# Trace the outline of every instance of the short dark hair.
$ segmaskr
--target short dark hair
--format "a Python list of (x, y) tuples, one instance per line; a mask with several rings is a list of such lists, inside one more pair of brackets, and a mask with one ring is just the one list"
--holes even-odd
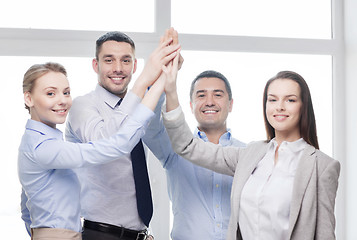
[(300, 133), (303, 139), (309, 144), (313, 146), (317, 149), (319, 149), (319, 146), (317, 136), (315, 117), (314, 112), (310, 91), (308, 86), (304, 78), (297, 73), (290, 71), (281, 71), (269, 80), (268, 80), (264, 89), (263, 100), (263, 112), (266, 131), (267, 137), (267, 141), (269, 141), (275, 137), (275, 130), (270, 124), (267, 119), (266, 112), (267, 92), (269, 87), (272, 82), (278, 79), (286, 79), (295, 81), (300, 87), (300, 92), (302, 104), (301, 109), (301, 116), (299, 124), (300, 129)]
[(212, 70), (208, 70), (206, 71), (205, 71), (196, 76), (196, 78), (192, 81), (190, 91), (190, 100), (192, 100), (193, 90), (194, 92), (194, 86), (197, 81), (203, 78), (218, 78), (222, 80), (225, 84), (226, 89), (230, 100), (232, 99), (232, 92), (230, 84), (228, 80), (224, 75), (219, 72)]
[(131, 45), (132, 48), (135, 53), (135, 44), (134, 42), (129, 36), (122, 32), (116, 31), (111, 31), (113, 32), (108, 32), (100, 37), (96, 40), (96, 59), (98, 60), (99, 53), (104, 42), (108, 41), (125, 42)]

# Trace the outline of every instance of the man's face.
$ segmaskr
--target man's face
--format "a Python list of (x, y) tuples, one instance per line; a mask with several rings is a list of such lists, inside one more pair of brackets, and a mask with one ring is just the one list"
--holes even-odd
[(127, 91), (128, 84), (129, 84), (133, 74), (136, 70), (136, 66), (137, 62), (135, 58), (134, 52), (130, 44), (125, 42), (109, 41), (104, 42), (98, 55), (98, 59), (93, 59), (93, 63), (92, 63), (94, 71), (98, 74), (98, 80), (100, 85), (108, 91), (120, 97), (124, 97)]
[(218, 78), (212, 77), (214, 78), (201, 78), (195, 83), (192, 98), (190, 105), (193, 113), (198, 123), (199, 130), (205, 131), (210, 129), (217, 130), (226, 131), (226, 121), (228, 114), (232, 109), (233, 100), (229, 100), (229, 97), (224, 81)]

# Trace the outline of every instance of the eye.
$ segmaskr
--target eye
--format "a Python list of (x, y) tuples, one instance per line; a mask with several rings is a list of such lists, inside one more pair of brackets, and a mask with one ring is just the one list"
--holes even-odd
[(127, 64), (130, 64), (132, 62), (131, 59), (124, 59), (123, 62)]
[(296, 102), (298, 100), (294, 99), (288, 99), (287, 102)]
[(56, 94), (53, 92), (47, 92), (47, 96), (54, 96)]
[(198, 93), (197, 98), (202, 98), (206, 96), (203, 94), (199, 94)]
[(70, 91), (65, 91), (64, 94), (65, 95), (69, 96), (70, 95)]
[(111, 63), (112, 61), (112, 59), (104, 59), (104, 62), (107, 63)]
[(276, 99), (272, 98), (268, 98), (268, 102), (276, 102)]

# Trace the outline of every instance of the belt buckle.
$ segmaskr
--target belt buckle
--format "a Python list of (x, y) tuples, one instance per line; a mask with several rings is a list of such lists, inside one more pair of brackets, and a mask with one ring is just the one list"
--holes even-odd
[(138, 236), (137, 234), (136, 240), (146, 240), (147, 238), (147, 236), (146, 232), (140, 232), (139, 234), (138, 232)]

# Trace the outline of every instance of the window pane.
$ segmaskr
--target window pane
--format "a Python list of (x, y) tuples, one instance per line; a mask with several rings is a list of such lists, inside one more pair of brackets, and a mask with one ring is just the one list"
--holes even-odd
[(179, 99), (185, 113), (185, 116), (189, 123), (192, 129), (196, 126), (196, 121), (190, 109), (189, 102), (189, 92), (191, 81), (201, 72), (207, 70), (215, 70), (220, 72), (227, 77), (230, 82), (234, 101), (233, 105), (233, 109), (228, 118), (227, 125), (232, 131), (234, 137), (247, 143), (253, 141), (266, 139), (265, 129), (264, 125), (262, 105), (263, 92), (266, 81), (275, 75), (278, 71), (289, 70), (294, 71), (302, 75), (308, 84), (311, 91), (317, 126), (317, 131), (321, 150), (332, 156), (332, 56), (308, 55), (280, 54), (250, 53), (204, 52), (192, 51), (182, 51), (182, 54), (185, 59), (184, 64), (178, 75), (178, 83)]
[[(0, 63), (2, 67), (2, 78), (7, 80), (0, 89), (0, 102), (2, 102), (2, 114), (0, 120), (0, 130), (1, 134), (0, 143), (1, 149), (7, 151), (0, 151), (0, 157), (2, 164), (2, 170), (0, 176), (0, 187), (5, 195), (1, 200), (0, 211), (0, 227), (2, 234), (2, 239), (29, 239), (23, 222), (21, 218), (20, 200), (21, 186), (18, 179), (17, 170), (17, 157), (18, 149), (24, 130), (25, 125), (29, 115), (27, 111), (24, 107), (24, 103), (22, 91), (22, 82), (25, 71), (32, 65), (38, 63), (44, 63), (48, 61), (57, 62), (63, 64), (67, 71), (71, 89), (72, 98), (85, 94), (93, 90), (97, 82), (97, 76), (92, 67), (92, 58), (75, 58), (33, 57), (19, 57), (1, 56)], [(135, 80), (143, 69), (144, 63), (144, 59), (138, 59), (138, 68), (129, 86), (130, 89)], [(56, 126), (64, 132), (65, 124)]]
[(92, 0), (63, 0), (54, 2), (46, 0), (35, 0), (31, 1), (25, 0), (13, 0), (2, 3), (0, 10), (0, 27), (13, 28), (26, 28), (49, 29), (82, 30), (98, 30), (105, 31), (114, 30), (140, 32), (154, 32), (154, 6), (155, 0), (133, 0), (129, 1), (107, 0), (98, 1)]
[(331, 39), (331, 1), (323, 0), (268, 0), (251, 0), (247, 1), (227, 0), (216, 1), (208, 0), (172, 0), (172, 24), (180, 33), (206, 34), (229, 35), (255, 36), (276, 37), (301, 38)]

